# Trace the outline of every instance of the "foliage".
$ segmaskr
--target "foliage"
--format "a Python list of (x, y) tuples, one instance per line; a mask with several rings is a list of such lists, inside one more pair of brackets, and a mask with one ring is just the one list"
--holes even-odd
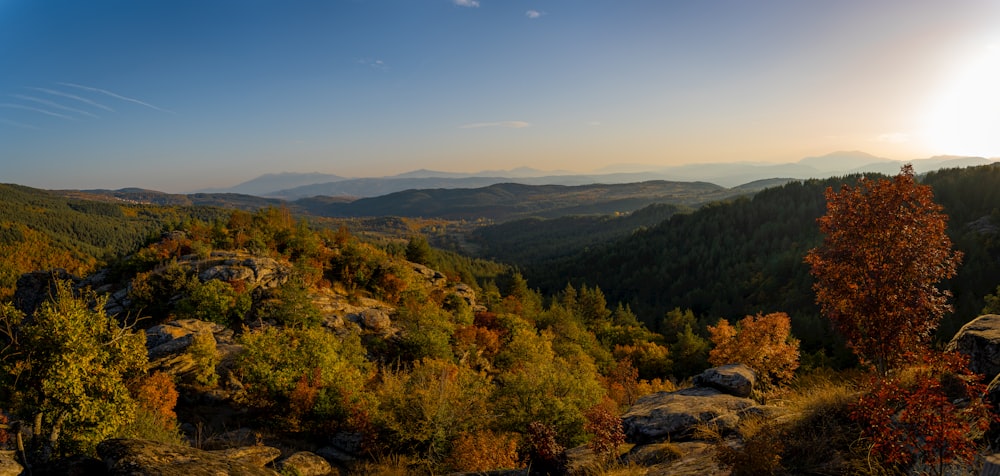
[(903, 468), (916, 466), (931, 474), (942, 475), (950, 464), (968, 468), (979, 451), (975, 441), (984, 434), (995, 419), (983, 397), (985, 387), (980, 381), (981, 377), (968, 371), (968, 358), (959, 353), (925, 354), (909, 357), (918, 364), (886, 377), (874, 376), (866, 384), (860, 399), (850, 416), (859, 422), (871, 445), (871, 451), (888, 464)]
[(839, 192), (827, 189), (827, 213), (817, 221), (824, 236), (822, 245), (810, 251), (806, 258), (815, 279), (816, 299), (825, 314), (848, 339), (848, 343), (861, 360), (875, 366), (881, 374), (900, 363), (899, 357), (908, 352), (919, 352), (925, 349), (942, 316), (952, 309), (946, 302), (951, 293), (937, 289), (936, 283), (955, 275), (962, 253), (952, 251), (951, 239), (945, 234), (947, 218), (940, 205), (934, 203), (931, 187), (915, 183), (912, 166), (906, 165), (893, 180), (860, 180), (857, 187), (843, 186)]
[(172, 444), (183, 444), (184, 440), (180, 433), (178, 426), (177, 416), (174, 410), (179, 396), (172, 378), (167, 374), (157, 371), (133, 384), (133, 392), (137, 407), (134, 421), (124, 430), (124, 434), (131, 438), (136, 438), (162, 442)]
[(263, 319), (272, 319), (282, 325), (292, 327), (311, 327), (319, 324), (322, 318), (321, 312), (312, 299), (309, 288), (302, 277), (291, 279), (276, 290), (270, 299), (259, 305), (257, 317)]
[(1000, 286), (998, 286), (996, 292), (992, 294), (985, 296), (984, 299), (986, 304), (982, 311), (981, 310), (982, 314), (1000, 314)]
[(543, 474), (566, 474), (568, 461), (565, 448), (557, 440), (557, 433), (552, 427), (541, 422), (536, 421), (530, 423), (527, 428), (527, 436), (529, 444), (528, 460), (532, 472)]
[(427, 358), (413, 363), (411, 370), (397, 370), (383, 369), (377, 395), (379, 402), (379, 419), (381, 424), (389, 433), (388, 437), (395, 448), (405, 448), (421, 453), (430, 461), (439, 462), (448, 454), (449, 444), (460, 434), (484, 430), (490, 422), (489, 399), (492, 389), (491, 381), (486, 375), (454, 364), (446, 360)]
[(144, 373), (147, 360), (143, 334), (121, 326), (103, 311), (105, 300), (88, 291), (77, 297), (68, 282), (58, 282), (53, 298), (26, 320), (8, 308), (4, 313), (7, 346), (0, 357), (3, 367), (4, 386), (12, 393), (8, 396), (12, 412), (23, 419), (35, 422), (35, 436), (43, 457), (51, 450), (61, 454), (90, 453), (101, 440), (121, 434), (134, 419), (136, 403), (128, 388), (128, 383)]
[(511, 433), (497, 433), (490, 430), (483, 430), (472, 433), (460, 433), (454, 441), (451, 451), (446, 463), (453, 471), (462, 472), (482, 472), (500, 469), (511, 469), (520, 467), (517, 450), (518, 446), (518, 437)]
[(234, 327), (239, 325), (250, 310), (252, 305), (252, 298), (248, 293), (238, 291), (232, 284), (219, 280), (210, 280), (190, 285), (187, 296), (177, 304), (177, 313), (182, 316), (216, 323), (226, 326)]
[(191, 343), (186, 350), (191, 357), (195, 365), (193, 373), (193, 379), (196, 384), (208, 386), (213, 386), (217, 383), (218, 377), (216, 370), (220, 358), (214, 335), (208, 332), (198, 332), (193, 335)]
[[(370, 372), (370, 365), (365, 359), (365, 352), (357, 335), (349, 334), (342, 338), (321, 328), (285, 328), (267, 327), (259, 330), (247, 331), (238, 339), (245, 349), (237, 356), (235, 369), (246, 388), (245, 401), (258, 409), (275, 410), (286, 408), (304, 376), (310, 379), (308, 384), (318, 388), (314, 409), (301, 408), (300, 413), (307, 414), (318, 422), (346, 419), (352, 405), (363, 401), (366, 397), (363, 391)], [(296, 394), (300, 407), (302, 403), (301, 396)], [(297, 419), (303, 415), (290, 415)]]
[(405, 249), (405, 258), (409, 261), (423, 265), (428, 265), (430, 261), (432, 253), (432, 250), (425, 237), (419, 235), (415, 235), (410, 238)]
[(495, 361), (499, 371), (495, 378), (498, 384), (494, 397), (494, 411), (505, 416), (502, 421), (505, 430), (522, 432), (532, 422), (540, 422), (554, 428), (561, 440), (569, 444), (577, 445), (584, 441), (585, 410), (598, 403), (604, 392), (597, 378), (597, 370), (592, 360), (583, 353), (567, 358), (556, 355), (552, 346), (553, 336), (547, 331), (540, 333), (526, 326), (512, 329)]
[(765, 315), (747, 316), (739, 321), (736, 326), (731, 326), (726, 319), (721, 319), (717, 325), (708, 327), (714, 347), (709, 354), (709, 362), (716, 366), (735, 363), (741, 363), (755, 371), (759, 383), (765, 388), (775, 383), (786, 383), (794, 377), (795, 370), (798, 366), (799, 348), (798, 340), (790, 336), (790, 319), (785, 313), (773, 313)]
[(620, 448), (625, 442), (625, 435), (622, 425), (622, 419), (604, 405), (598, 405), (589, 409), (585, 414), (586, 420), (585, 431), (592, 436), (587, 445), (599, 459), (610, 460), (618, 457)]

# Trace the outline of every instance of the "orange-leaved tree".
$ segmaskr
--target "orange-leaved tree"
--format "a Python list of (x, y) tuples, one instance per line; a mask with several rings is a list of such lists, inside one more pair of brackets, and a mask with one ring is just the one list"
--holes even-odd
[(739, 321), (734, 327), (725, 319), (721, 319), (716, 326), (708, 326), (711, 341), (716, 346), (709, 352), (709, 362), (715, 366), (736, 363), (741, 363), (754, 370), (762, 387), (767, 387), (776, 382), (785, 382), (791, 380), (799, 364), (799, 341), (790, 335), (790, 318), (783, 311), (765, 315), (747, 316)]
[(894, 179), (860, 180), (855, 187), (844, 185), (839, 192), (826, 190), (827, 213), (817, 220), (825, 239), (820, 246), (811, 250), (805, 258), (816, 280), (814, 287), (821, 310), (848, 340), (849, 345), (862, 362), (872, 365), (882, 375), (902, 363), (904, 353), (924, 350), (940, 320), (952, 308), (946, 303), (950, 294), (937, 288), (936, 283), (955, 275), (962, 253), (952, 250), (952, 244), (945, 232), (947, 217), (934, 201), (931, 187), (916, 183), (912, 166), (906, 165)]

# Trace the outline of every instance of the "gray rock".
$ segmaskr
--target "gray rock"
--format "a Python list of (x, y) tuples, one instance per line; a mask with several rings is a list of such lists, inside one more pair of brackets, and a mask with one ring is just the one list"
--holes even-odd
[(702, 387), (692, 387), (674, 392), (661, 392), (640, 397), (635, 404), (622, 416), (623, 426), (628, 441), (638, 443), (664, 440), (668, 438), (672, 441), (681, 441), (697, 439), (696, 429), (699, 425), (711, 423), (711, 429), (720, 433), (733, 432), (741, 416), (757, 404), (752, 400), (725, 394), (715, 389)]
[(1000, 372), (1000, 315), (991, 314), (981, 316), (964, 325), (946, 346), (946, 351), (957, 351), (970, 357), (970, 369), (974, 372), (984, 375), (984, 381), (992, 381)]
[(274, 476), (278, 474), (272, 470), (257, 466), (238, 459), (232, 459), (220, 452), (211, 452), (188, 447), (158, 443), (144, 440), (122, 439), (111, 439), (100, 443), (97, 448), (98, 453), (107, 466), (108, 474), (114, 476), (214, 476), (225, 475)]
[(706, 370), (694, 378), (694, 384), (698, 386), (711, 387), (727, 394), (739, 397), (747, 397), (751, 394), (756, 381), (755, 373), (749, 368), (742, 364), (730, 364), (725, 366), (714, 367)]
[(359, 319), (362, 326), (366, 329), (376, 332), (380, 332), (389, 328), (392, 323), (388, 314), (379, 309), (365, 309), (360, 314)]
[(283, 460), (279, 461), (276, 466), (281, 472), (289, 472), (301, 476), (322, 476), (331, 474), (334, 471), (330, 464), (323, 458), (313, 453), (305, 451), (301, 451), (293, 454)]

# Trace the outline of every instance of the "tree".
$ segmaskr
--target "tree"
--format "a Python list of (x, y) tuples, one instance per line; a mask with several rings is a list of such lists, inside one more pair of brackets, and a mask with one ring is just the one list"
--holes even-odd
[(825, 235), (823, 243), (809, 252), (805, 258), (816, 281), (813, 286), (822, 311), (846, 337), (850, 346), (862, 361), (873, 365), (881, 375), (901, 363), (901, 356), (908, 352), (918, 353), (925, 348), (943, 315), (952, 309), (947, 303), (950, 292), (938, 290), (935, 283), (954, 276), (962, 254), (953, 250), (951, 241), (945, 232), (947, 217), (933, 200), (931, 187), (916, 184), (912, 166), (906, 165), (893, 180), (860, 180), (856, 187), (845, 185), (837, 192), (826, 189), (827, 211), (818, 221), (820, 229)]
[(122, 326), (103, 311), (106, 300), (89, 291), (77, 297), (68, 282), (57, 282), (52, 300), (42, 305), (32, 316), (24, 317), (10, 309), (3, 310), (4, 334), (7, 346), (0, 354), (4, 392), (13, 413), (25, 420), (33, 422), (35, 442), (43, 458), (51, 454), (91, 453), (97, 444), (105, 439), (121, 435), (134, 420), (137, 404), (127, 385), (145, 374), (147, 362), (144, 334)]
[(755, 371), (762, 386), (766, 387), (775, 382), (784, 382), (790, 380), (798, 367), (799, 341), (790, 336), (790, 320), (786, 313), (772, 313), (765, 315), (748, 316), (738, 322), (736, 326), (731, 326), (726, 319), (721, 319), (717, 325), (708, 327), (714, 347), (709, 354), (709, 362), (715, 366), (740, 362)]
[(426, 238), (420, 235), (414, 235), (409, 240), (405, 250), (406, 259), (412, 262), (424, 265), (428, 265), (432, 254), (432, 250)]

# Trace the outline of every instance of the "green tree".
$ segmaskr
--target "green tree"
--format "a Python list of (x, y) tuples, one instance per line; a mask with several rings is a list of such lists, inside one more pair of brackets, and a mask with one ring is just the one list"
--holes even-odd
[(907, 164), (893, 180), (860, 180), (855, 188), (844, 184), (839, 192), (826, 189), (827, 213), (819, 219), (820, 230), (825, 235), (823, 243), (809, 252), (806, 258), (815, 279), (816, 300), (823, 312), (848, 339), (848, 343), (863, 362), (872, 364), (881, 375), (901, 363), (905, 353), (925, 351), (934, 331), (944, 314), (952, 309), (947, 303), (950, 293), (937, 289), (936, 283), (955, 276), (962, 254), (952, 250), (952, 243), (946, 232), (947, 217), (933, 200), (931, 187), (917, 184), (911, 166)]
[(408, 261), (424, 265), (428, 265), (430, 261), (433, 252), (425, 237), (421, 235), (415, 235), (410, 238), (405, 249), (405, 256)]
[(228, 326), (236, 326), (243, 321), (244, 316), (248, 313), (252, 305), (252, 299), (249, 294), (237, 291), (231, 284), (218, 280), (209, 280), (191, 286), (188, 296), (178, 303), (177, 307), (180, 314), (193, 318), (217, 323)]
[(58, 282), (53, 298), (28, 318), (8, 307), (3, 310), (4, 332), (8, 345), (0, 355), (3, 369), (2, 376), (10, 411), (23, 420), (33, 422), (35, 439), (34, 444), (42, 457), (54, 454), (91, 453), (99, 442), (122, 434), (135, 418), (137, 404), (129, 391), (128, 383), (144, 375), (147, 362), (144, 334), (122, 326), (102, 310), (106, 300), (89, 291), (77, 297), (68, 282)]

